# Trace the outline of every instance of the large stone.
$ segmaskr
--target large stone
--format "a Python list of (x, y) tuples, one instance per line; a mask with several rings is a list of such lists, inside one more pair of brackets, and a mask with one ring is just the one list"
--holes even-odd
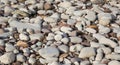
[(95, 49), (91, 47), (86, 47), (82, 48), (82, 49), (79, 55), (79, 58), (88, 58), (92, 56), (95, 56), (96, 54)]
[(0, 56), (0, 61), (5, 64), (9, 64), (13, 62), (14, 62), (15, 58), (15, 54), (11, 52), (7, 53), (3, 54), (5, 55)]
[(107, 45), (113, 48), (117, 46), (118, 44), (115, 42), (109, 39), (104, 37), (105, 38), (100, 38), (99, 41), (99, 43)]
[(40, 55), (44, 58), (45, 58), (58, 57), (59, 55), (59, 50), (57, 48), (53, 47), (46, 47), (48, 48), (43, 48), (38, 51)]

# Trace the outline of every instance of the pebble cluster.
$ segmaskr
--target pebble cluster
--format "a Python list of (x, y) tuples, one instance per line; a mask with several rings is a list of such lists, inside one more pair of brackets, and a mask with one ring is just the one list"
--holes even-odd
[(8, 64), (9, 65), (120, 65), (120, 0), (0, 0), (0, 65)]

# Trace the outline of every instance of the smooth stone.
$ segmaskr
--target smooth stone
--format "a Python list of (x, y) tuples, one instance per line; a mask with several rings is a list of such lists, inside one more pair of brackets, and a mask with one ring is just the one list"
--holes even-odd
[(70, 16), (66, 14), (62, 13), (61, 16), (62, 19), (69, 19)]
[(20, 29), (28, 29), (26, 28), (33, 29), (35, 31), (40, 31), (41, 29), (41, 25), (39, 24), (26, 23), (22, 23), (14, 20), (12, 21), (8, 21), (8, 22), (11, 27), (15, 27), (19, 30)]
[(68, 19), (67, 22), (67, 24), (72, 25), (74, 25), (76, 22), (76, 20), (72, 19)]
[(115, 48), (118, 44), (115, 42), (107, 38), (101, 38), (100, 40), (99, 38), (99, 43), (107, 45), (113, 48)]
[(60, 41), (62, 39), (62, 35), (55, 35), (54, 38), (56, 41)]
[(90, 33), (96, 33), (97, 31), (95, 29), (91, 28), (86, 28), (85, 30)]
[(70, 38), (70, 42), (75, 43), (81, 43), (82, 41), (83, 40), (79, 37), (68, 37)]
[(7, 46), (5, 48), (6, 52), (14, 51), (16, 49), (15, 46), (11, 45), (13, 44), (8, 43), (4, 46)]
[(57, 22), (57, 19), (52, 17), (44, 17), (44, 21), (49, 23), (53, 23)]
[(67, 44), (69, 41), (69, 39), (67, 38), (62, 38), (61, 41), (65, 44)]
[(98, 50), (97, 48), (97, 54), (95, 60), (97, 61), (101, 61), (103, 57), (103, 51), (100, 47)]
[(38, 51), (41, 56), (45, 58), (58, 57), (59, 55), (59, 50), (57, 48), (53, 47), (46, 47), (48, 48), (43, 48)]
[(120, 53), (120, 46), (116, 47), (114, 49), (115, 54), (116, 53)]
[(38, 33), (36, 34), (31, 34), (30, 36), (30, 40), (42, 40), (44, 36), (42, 35), (44, 34)]
[(49, 33), (47, 37), (45, 38), (48, 40), (53, 40), (55, 35), (53, 33)]
[(60, 45), (59, 47), (58, 45), (58, 49), (63, 52), (66, 53), (67, 53), (69, 49), (68, 46), (64, 45)]
[(35, 60), (37, 59), (33, 58), (30, 57), (28, 61), (30, 64), (33, 64), (37, 61)]
[(116, 60), (120, 60), (120, 54), (108, 54), (104, 57), (107, 59)]
[(61, 65), (57, 62), (51, 62), (53, 63), (48, 63), (48, 65)]
[(77, 10), (79, 11), (75, 11), (72, 13), (76, 16), (81, 16), (87, 13), (83, 10)]
[(71, 2), (66, 1), (65, 2), (61, 2), (61, 3), (57, 5), (64, 8), (68, 8), (71, 7), (72, 3), (71, 5)]
[(69, 32), (73, 29), (72, 28), (65, 26), (63, 26), (59, 29), (65, 33), (71, 33)]
[(108, 65), (120, 65), (120, 62), (115, 60), (113, 60), (109, 62)]
[(92, 56), (95, 56), (96, 54), (95, 49), (91, 47), (84, 47), (83, 49), (82, 47), (80, 54), (79, 53), (79, 58), (88, 58)]
[(108, 47), (103, 47), (102, 49), (105, 54), (109, 54), (113, 51)]
[(77, 51), (77, 52), (81, 51), (81, 49), (85, 46), (79, 45), (81, 44), (78, 44), (70, 46), (70, 48), (69, 48), (71, 52), (73, 52)]
[(0, 56), (0, 61), (5, 64), (9, 64), (13, 62), (14, 62), (15, 58), (15, 54), (11, 52), (7, 53), (3, 54), (5, 55)]
[(79, 64), (82, 65), (89, 65), (91, 63), (88, 61), (83, 61)]
[(94, 20), (98, 17), (96, 17), (96, 13), (94, 11), (88, 10), (86, 11), (87, 15), (84, 17), (90, 21), (96, 21)]
[(4, 46), (5, 44), (4, 40), (0, 40), (0, 46)]
[(23, 40), (28, 41), (29, 40), (29, 36), (26, 35), (22, 33), (20, 34), (19, 35), (20, 40)]
[(109, 13), (99, 13), (98, 16), (99, 21), (101, 18), (106, 18), (110, 20), (112, 20), (112, 15)]
[(21, 54), (17, 54), (16, 59), (18, 60), (16, 61), (25, 62), (26, 59), (24, 58), (26, 57)]
[(110, 19), (106, 18), (107, 17), (103, 17), (99, 20), (99, 24), (103, 25), (107, 25), (111, 22)]

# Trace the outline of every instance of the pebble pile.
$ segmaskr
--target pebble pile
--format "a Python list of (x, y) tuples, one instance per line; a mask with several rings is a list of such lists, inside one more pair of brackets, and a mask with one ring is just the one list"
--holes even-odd
[(8, 64), (9, 65), (120, 65), (120, 0), (0, 0), (0, 65)]

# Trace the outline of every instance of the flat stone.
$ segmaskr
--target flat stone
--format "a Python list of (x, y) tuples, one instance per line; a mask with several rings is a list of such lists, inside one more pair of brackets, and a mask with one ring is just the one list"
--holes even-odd
[(95, 29), (91, 28), (86, 28), (85, 30), (90, 33), (96, 33), (97, 31)]
[(120, 46), (116, 47), (114, 49), (115, 54), (116, 53), (120, 53)]
[(88, 10), (86, 11), (87, 15), (84, 17), (90, 21), (96, 21), (94, 20), (98, 17), (96, 17), (96, 13), (94, 11)]
[(72, 28), (65, 26), (63, 26), (59, 29), (62, 31), (66, 33), (71, 33), (69, 32), (73, 29)]
[(71, 5), (71, 2), (66, 1), (65, 2), (61, 2), (61, 3), (57, 5), (64, 8), (68, 8), (71, 7), (72, 3)]
[(32, 29), (36, 31), (40, 31), (41, 29), (41, 25), (37, 24), (26, 23), (22, 23), (17, 21), (9, 21), (9, 25), (12, 27), (16, 27), (18, 30), (21, 29), (28, 29), (26, 28)]
[(88, 58), (92, 56), (95, 56), (96, 54), (95, 49), (91, 47), (86, 47), (82, 48), (82, 49), (79, 55), (79, 58)]
[(81, 43), (82, 41), (83, 40), (79, 37), (68, 37), (70, 38), (70, 42), (75, 43)]
[(120, 62), (115, 60), (113, 60), (109, 62), (108, 65), (120, 65)]
[(36, 34), (31, 34), (30, 36), (30, 40), (42, 40), (44, 36), (42, 35), (44, 34), (38, 33)]
[(6, 52), (14, 51), (16, 49), (15, 46), (14, 46), (11, 44), (7, 43), (5, 48)]
[(53, 47), (46, 47), (48, 48), (43, 48), (38, 51), (41, 56), (45, 58), (58, 57), (59, 55), (59, 50), (57, 48)]
[(99, 43), (107, 45), (113, 48), (115, 48), (118, 44), (115, 42), (107, 38), (101, 38), (100, 40), (99, 38)]
[(30, 64), (33, 64), (37, 61), (35, 60), (37, 59), (33, 58), (30, 57), (28, 61)]
[(5, 64), (9, 64), (13, 62), (14, 62), (15, 58), (15, 54), (11, 52), (7, 53), (3, 54), (5, 55), (0, 56), (0, 61)]
[(28, 41), (29, 40), (29, 36), (26, 35), (22, 33), (20, 34), (19, 35), (20, 40), (23, 40)]
[(46, 22), (53, 23), (57, 22), (57, 19), (52, 17), (45, 17), (44, 20)]
[(16, 59), (18, 60), (16, 61), (24, 62), (26, 60), (25, 56), (24, 56), (21, 54), (17, 54)]
[(120, 54), (109, 54), (105, 56), (105, 58), (113, 60), (120, 60)]
[(58, 45), (59, 50), (63, 52), (67, 53), (69, 49), (68, 46), (64, 45), (60, 45), (59, 47)]
[(54, 38), (56, 41), (60, 41), (62, 39), (62, 35), (55, 35)]

